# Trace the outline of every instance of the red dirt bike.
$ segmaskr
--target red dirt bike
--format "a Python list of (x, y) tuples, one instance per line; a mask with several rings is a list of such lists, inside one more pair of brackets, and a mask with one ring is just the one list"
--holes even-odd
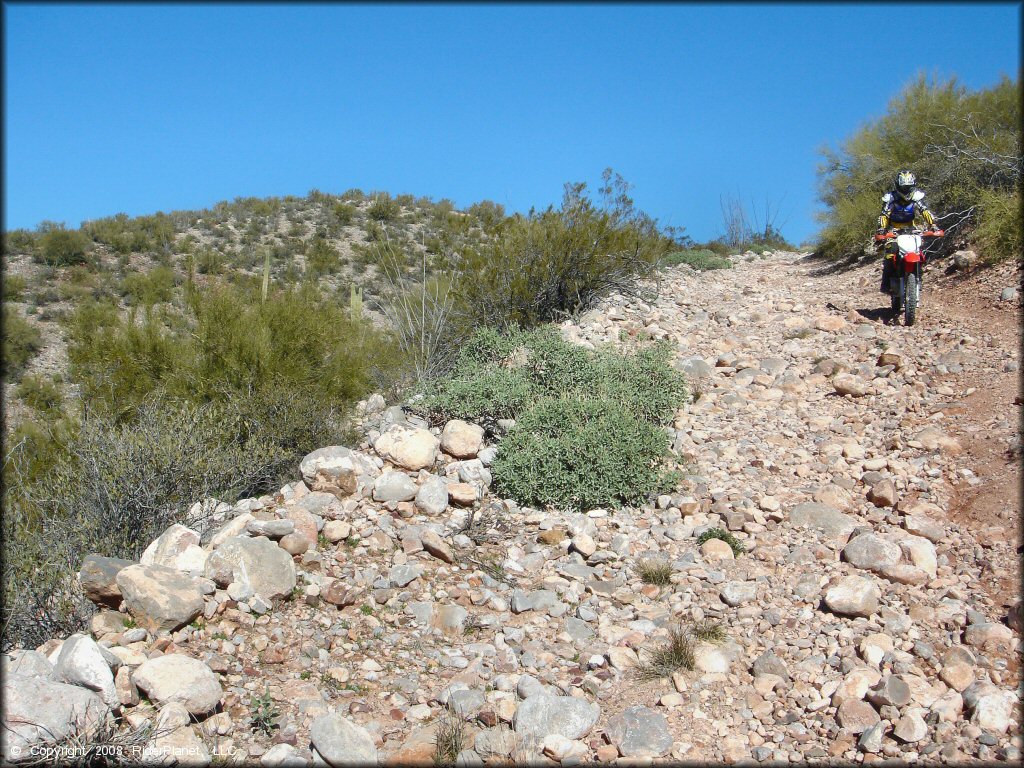
[(945, 234), (943, 230), (926, 230), (910, 227), (906, 227), (875, 235), (875, 242), (880, 245), (890, 240), (896, 240), (893, 251), (894, 273), (890, 280), (889, 289), (894, 320), (903, 311), (905, 325), (914, 326), (920, 302), (920, 292), (922, 277), (922, 271), (926, 258), (923, 246), (924, 238), (931, 237), (940, 237)]

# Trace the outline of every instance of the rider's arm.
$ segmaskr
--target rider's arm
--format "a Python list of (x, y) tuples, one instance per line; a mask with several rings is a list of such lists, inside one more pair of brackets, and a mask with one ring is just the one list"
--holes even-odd
[(882, 197), (883, 205), (882, 212), (878, 219), (878, 230), (887, 230), (890, 225), (889, 215), (892, 208), (892, 197), (891, 193), (887, 193)]

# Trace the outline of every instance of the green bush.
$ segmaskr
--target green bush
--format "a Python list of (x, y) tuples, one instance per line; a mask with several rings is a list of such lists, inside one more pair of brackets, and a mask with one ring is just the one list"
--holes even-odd
[(530, 331), (501, 332), (488, 328), (481, 329), (468, 339), (452, 371), (448, 375), (426, 383), (416, 407), (437, 421), (458, 418), (490, 423), (500, 418), (515, 418), (543, 398), (566, 396), (604, 398), (614, 401), (639, 418), (654, 424), (668, 421), (687, 394), (684, 377), (670, 366), (671, 348), (666, 343), (654, 344), (626, 354), (607, 349), (592, 351), (563, 339), (556, 327), (546, 326)]
[(314, 278), (337, 273), (340, 267), (340, 255), (337, 249), (331, 246), (323, 236), (317, 235), (311, 240), (306, 257), (306, 275)]
[(19, 275), (11, 275), (10, 274), (2, 276), (2, 293), (4, 301), (19, 301), (21, 300), (27, 286), (27, 282), (25, 278)]
[(18, 377), (28, 363), (42, 347), (42, 336), (38, 328), (20, 315), (14, 308), (8, 305), (3, 306), (3, 341), (2, 376), (5, 381)]
[(978, 200), (981, 210), (977, 227), (974, 233), (980, 250), (987, 262), (996, 262), (1011, 258), (1020, 258), (1024, 250), (1022, 239), (1023, 224), (1021, 212), (1021, 199), (1020, 192), (1007, 193), (995, 190), (983, 190), (979, 192)]
[(332, 211), (336, 223), (340, 226), (348, 226), (354, 221), (356, 213), (356, 208), (350, 204), (338, 202), (333, 206)]
[(161, 302), (170, 302), (174, 296), (174, 290), (178, 281), (176, 273), (171, 267), (157, 266), (145, 273), (139, 272), (134, 272), (126, 276), (122, 282), (122, 291), (128, 297), (131, 304), (144, 305), (151, 305)]
[(718, 255), (707, 248), (700, 249), (677, 251), (668, 255), (662, 262), (664, 266), (676, 266), (682, 264), (686, 264), (699, 271), (731, 268), (733, 263), (729, 259)]
[(38, 255), (42, 261), (52, 266), (64, 266), (74, 264), (84, 264), (87, 260), (87, 255), (91, 244), (89, 238), (81, 231), (66, 229), (63, 224), (45, 223), (40, 229)]
[(529, 409), (502, 440), (492, 471), (497, 492), (525, 504), (536, 506), (552, 505), (573, 510), (585, 510), (597, 507), (639, 503), (662, 486), (664, 478), (662, 464), (668, 452), (668, 437), (662, 429), (638, 418), (621, 405), (609, 399), (586, 400), (546, 398)]
[[(456, 293), (461, 298), (456, 310), (464, 329), (486, 326), (502, 328), (530, 327), (581, 313), (612, 292), (637, 296), (642, 278), (650, 276), (670, 247), (671, 241), (659, 233), (653, 219), (634, 210), (632, 201), (626, 194), (629, 185), (609, 170), (605, 172), (604, 203), (597, 207), (587, 195), (586, 184), (567, 184), (560, 209), (509, 217), (495, 230), (490, 238), (474, 248), (466, 248), (460, 265), (463, 278)], [(464, 216), (466, 228), (474, 219)]]
[(2, 248), (4, 254), (17, 254), (22, 253), (30, 255), (34, 253), (37, 246), (37, 236), (29, 230), (23, 229), (16, 229), (3, 233)]
[(397, 219), (401, 211), (401, 206), (397, 201), (392, 199), (388, 193), (382, 193), (377, 195), (371, 204), (367, 207), (367, 215), (372, 219), (378, 222), (392, 222)]
[(36, 411), (47, 413), (55, 412), (61, 405), (63, 401), (59, 388), (50, 381), (40, 375), (26, 375), (22, 379), (15, 391), (15, 395)]

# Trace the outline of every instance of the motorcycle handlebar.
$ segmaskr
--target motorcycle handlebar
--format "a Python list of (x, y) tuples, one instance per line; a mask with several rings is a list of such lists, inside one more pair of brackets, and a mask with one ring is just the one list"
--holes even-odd
[[(940, 237), (945, 235), (944, 230), (917, 230), (915, 229), (906, 234), (915, 234), (927, 237)], [(901, 233), (891, 232), (879, 233), (874, 236), (875, 241), (878, 242), (895, 238)]]

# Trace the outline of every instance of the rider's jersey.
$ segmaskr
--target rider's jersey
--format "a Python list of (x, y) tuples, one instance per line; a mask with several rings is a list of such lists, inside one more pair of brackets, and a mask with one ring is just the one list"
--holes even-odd
[(900, 200), (891, 191), (883, 196), (883, 207), (878, 226), (882, 229), (886, 229), (892, 225), (912, 225), (917, 217), (923, 218), (926, 224), (930, 226), (934, 224), (934, 217), (923, 201), (924, 193), (917, 189), (909, 201), (904, 202)]

